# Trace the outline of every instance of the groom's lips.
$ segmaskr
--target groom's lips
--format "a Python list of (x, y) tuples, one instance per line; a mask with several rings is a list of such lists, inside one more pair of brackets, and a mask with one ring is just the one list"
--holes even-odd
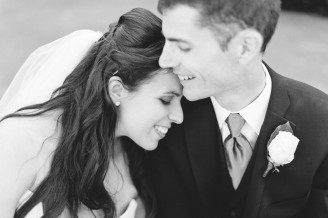
[(194, 79), (196, 77), (185, 75), (178, 75), (180, 81), (186, 81)]

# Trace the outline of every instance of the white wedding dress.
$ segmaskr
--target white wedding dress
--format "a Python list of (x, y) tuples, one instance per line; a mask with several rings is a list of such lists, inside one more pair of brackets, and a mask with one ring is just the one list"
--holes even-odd
[[(136, 215), (137, 205), (138, 207), (137, 202), (135, 199), (132, 199), (129, 204), (127, 209), (126, 210), (119, 218), (135, 218)], [(38, 218), (42, 217), (43, 213), (43, 208), (41, 203), (40, 203), (30, 211), (25, 218)], [(20, 204), (24, 202), (33, 194), (31, 191), (27, 191), (23, 196), (20, 201)]]

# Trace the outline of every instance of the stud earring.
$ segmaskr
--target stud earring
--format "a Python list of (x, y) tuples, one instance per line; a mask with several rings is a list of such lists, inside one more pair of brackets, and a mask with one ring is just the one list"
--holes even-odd
[(118, 101), (116, 102), (115, 103), (115, 104), (117, 107), (120, 106), (120, 102)]

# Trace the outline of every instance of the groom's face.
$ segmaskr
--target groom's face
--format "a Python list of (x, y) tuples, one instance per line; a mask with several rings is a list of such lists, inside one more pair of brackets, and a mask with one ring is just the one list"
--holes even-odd
[(227, 92), (235, 85), (238, 80), (237, 74), (234, 69), (236, 58), (234, 54), (229, 48), (224, 52), (220, 46), (218, 36), (214, 34), (212, 30), (207, 27), (202, 27), (199, 20), (200, 16), (199, 12), (194, 8), (180, 5), (163, 12), (163, 22), (162, 29), (166, 42), (159, 62), (162, 68), (173, 68), (175, 74), (179, 75), (180, 81), (184, 88), (183, 93), (187, 99), (192, 101), (212, 96), (220, 96)]

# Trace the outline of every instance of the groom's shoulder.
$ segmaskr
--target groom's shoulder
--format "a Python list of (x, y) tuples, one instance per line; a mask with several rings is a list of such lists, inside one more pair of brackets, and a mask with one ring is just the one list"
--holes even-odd
[(300, 96), (314, 100), (320, 99), (328, 101), (328, 95), (322, 91), (317, 88), (313, 87), (313, 86), (303, 82), (293, 79), (285, 77), (284, 76), (284, 80), (286, 87), (291, 95), (292, 94), (298, 96), (302, 95)]
[(306, 108), (312, 111), (317, 113), (319, 112), (328, 115), (328, 95), (322, 91), (306, 83), (293, 79), (286, 77), (274, 72), (271, 75), (273, 81), (280, 84), (273, 84), (273, 88), (281, 88), (286, 90), (289, 98), (292, 104), (296, 107), (300, 109), (302, 108)]

